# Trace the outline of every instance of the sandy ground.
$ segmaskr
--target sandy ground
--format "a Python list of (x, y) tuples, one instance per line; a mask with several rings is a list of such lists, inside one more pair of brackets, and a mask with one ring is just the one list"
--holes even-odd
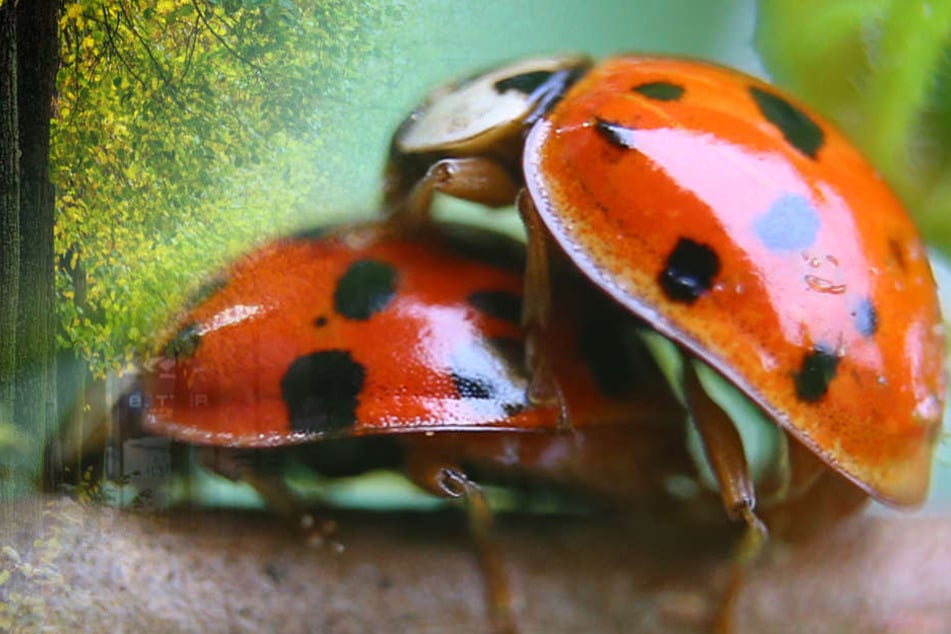
[[(460, 513), (392, 514), (333, 512), (334, 532), (327, 538), (262, 513), (222, 511), (130, 512), (49, 498), (0, 507), (0, 632), (274, 632), (335, 634), (373, 632), (489, 632), (483, 606), (481, 575)], [(497, 534), (512, 580), (521, 632), (647, 632), (690, 633), (708, 631), (728, 578), (729, 533), (606, 517), (503, 516)], [(735, 632), (786, 632), (941, 633), (951, 631), (951, 516), (938, 512), (915, 515), (879, 513), (857, 517), (805, 545), (773, 547), (749, 575), (737, 602)]]

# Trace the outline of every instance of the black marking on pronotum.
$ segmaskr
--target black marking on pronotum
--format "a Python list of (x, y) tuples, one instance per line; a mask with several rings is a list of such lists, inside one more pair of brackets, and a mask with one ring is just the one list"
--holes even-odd
[(468, 399), (490, 399), (494, 398), (497, 392), (492, 385), (483, 378), (466, 376), (454, 371), (450, 374), (461, 398)]
[(514, 90), (527, 95), (531, 95), (548, 81), (553, 75), (552, 71), (537, 70), (508, 77), (497, 81), (493, 84), (493, 88), (499, 93), (502, 94), (510, 90)]
[(325, 350), (301, 356), (293, 361), (281, 380), (282, 396), (288, 409), (291, 428), (295, 431), (315, 433), (325, 433), (343, 430), (356, 423), (356, 412), (366, 373), (364, 366), (352, 358), (351, 354), (344, 350)]
[(815, 159), (818, 152), (824, 143), (825, 137), (823, 130), (806, 114), (782, 97), (757, 86), (750, 86), (749, 91), (760, 111), (766, 119), (780, 130), (786, 140), (798, 150), (810, 158)]
[(875, 307), (870, 298), (867, 297), (860, 300), (853, 311), (854, 323), (857, 331), (864, 337), (871, 337), (875, 335), (878, 329), (879, 323), (879, 318)]
[(366, 259), (354, 262), (340, 279), (334, 292), (334, 308), (337, 313), (350, 319), (359, 320), (368, 320), (374, 313), (384, 309), (394, 295), (396, 286), (397, 272), (390, 264), (374, 260)]
[(805, 402), (817, 402), (827, 393), (830, 382), (836, 377), (838, 365), (841, 360), (834, 350), (821, 344), (816, 346), (804, 356), (800, 369), (794, 375), (795, 391), (798, 399)]
[(685, 238), (680, 238), (668, 257), (664, 268), (657, 279), (669, 300), (687, 304), (693, 303), (712, 288), (714, 279), (720, 270), (720, 259), (710, 246)]
[(657, 101), (677, 101), (682, 97), (685, 91), (683, 86), (669, 82), (663, 81), (646, 82), (632, 88), (632, 90), (650, 99)]
[(467, 299), (468, 303), (480, 312), (492, 317), (517, 324), (521, 321), (522, 299), (518, 294), (508, 291), (494, 290), (472, 292)]
[(620, 124), (598, 118), (596, 119), (595, 128), (608, 142), (617, 147), (624, 149), (636, 149), (635, 134), (635, 130)]
[(320, 328), (325, 326), (328, 322), (327, 316), (321, 315), (314, 319), (313, 323), (315, 327)]
[(164, 356), (174, 358), (188, 358), (194, 355), (201, 341), (201, 337), (198, 324), (194, 323), (190, 323), (181, 328), (169, 341), (165, 347)]

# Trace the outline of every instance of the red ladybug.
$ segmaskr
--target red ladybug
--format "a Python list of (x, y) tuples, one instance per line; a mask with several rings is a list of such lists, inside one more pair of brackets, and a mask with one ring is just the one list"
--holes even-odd
[[(401, 451), (400, 463), (412, 480), (438, 495), (468, 499), (471, 524), (489, 579), (490, 606), (501, 631), (510, 625), (507, 585), (488, 535), (491, 516), (475, 481), (536, 480), (583, 490), (614, 500), (663, 498), (670, 477), (696, 475), (685, 448), (685, 413), (620, 310), (584, 285), (563, 284), (556, 289), (566, 304), (551, 321), (552, 341), (543, 351), (562, 392), (556, 404), (538, 405), (528, 401), (524, 330), (521, 326), (522, 246), (487, 231), (451, 225), (432, 227), (416, 238), (398, 237), (379, 225), (362, 225), (274, 241), (235, 262), (179, 321), (141, 379), (147, 406), (142, 423), (148, 432), (212, 448), (272, 450), (310, 443), (315, 468), (341, 472), (375, 468), (393, 457), (378, 441), (391, 440)], [(282, 488), (264, 474), (241, 473), (280, 508), (287, 501), (272, 499)]]
[[(434, 191), (496, 206), (518, 202), (529, 237), (525, 315), (533, 342), (549, 338), (549, 317), (561, 308), (545, 279), (552, 243), (593, 283), (643, 321), (730, 380), (790, 436), (790, 486), (777, 498), (791, 500), (809, 490), (822, 470), (809, 457), (809, 452), (879, 501), (896, 506), (918, 505), (926, 495), (932, 456), (944, 406), (943, 333), (933, 280), (922, 241), (896, 197), (842, 134), (800, 102), (758, 79), (713, 64), (628, 54), (593, 64), (583, 57), (567, 56), (520, 61), (435, 91), (400, 127), (393, 139), (386, 173), (385, 200), (397, 227), (416, 227), (426, 220)], [(688, 362), (684, 376), (688, 399), (729, 513), (760, 529), (752, 510), (756, 500), (739, 441), (719, 407), (704, 396)]]
[(488, 231), (454, 225), (435, 228), (416, 239), (399, 238), (377, 225), (362, 225), (274, 241), (239, 260), (211, 285), (213, 290), (178, 320), (174, 333), (162, 346), (164, 355), (152, 360), (143, 387), (152, 402), (143, 423), (151, 431), (186, 442), (248, 448), (282, 446), (335, 437), (449, 431), (559, 431), (569, 419), (573, 428), (653, 421), (680, 411), (652, 362), (643, 353), (615, 340), (623, 336), (616, 309), (587, 299), (560, 313), (552, 327), (559, 340), (546, 348), (555, 372), (562, 380), (564, 410), (528, 403), (523, 360), (521, 246)]

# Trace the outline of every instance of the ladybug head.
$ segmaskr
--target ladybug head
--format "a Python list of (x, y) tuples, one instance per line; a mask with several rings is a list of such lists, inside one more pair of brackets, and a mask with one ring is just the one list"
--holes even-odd
[(405, 155), (435, 153), (457, 156), (472, 155), (502, 143), (538, 118), (573, 82), (590, 65), (586, 57), (563, 55), (519, 60), (442, 87), (430, 93), (423, 103), (409, 115), (399, 127), (393, 139), (393, 153)]

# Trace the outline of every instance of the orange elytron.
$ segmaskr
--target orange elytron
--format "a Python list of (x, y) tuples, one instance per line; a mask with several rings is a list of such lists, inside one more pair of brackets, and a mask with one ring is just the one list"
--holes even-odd
[[(943, 337), (934, 283), (923, 244), (906, 212), (867, 162), (828, 122), (776, 88), (739, 72), (696, 61), (628, 55), (595, 63), (573, 55), (517, 62), (436, 91), (402, 124), (392, 141), (384, 196), (396, 225), (405, 229), (423, 225), (435, 191), (495, 206), (518, 203), (530, 237), (525, 310), (531, 341), (546, 339), (548, 317), (558, 311), (545, 280), (551, 255), (563, 254), (599, 288), (639, 318), (729, 379), (799, 443), (878, 500), (895, 505), (918, 505), (927, 493), (931, 460), (944, 406)], [(690, 406), (717, 474), (729, 513), (755, 524), (752, 485), (735, 438), (713, 419), (723, 418), (699, 394), (688, 361), (684, 378)], [(793, 482), (804, 492), (815, 469), (791, 463)]]

